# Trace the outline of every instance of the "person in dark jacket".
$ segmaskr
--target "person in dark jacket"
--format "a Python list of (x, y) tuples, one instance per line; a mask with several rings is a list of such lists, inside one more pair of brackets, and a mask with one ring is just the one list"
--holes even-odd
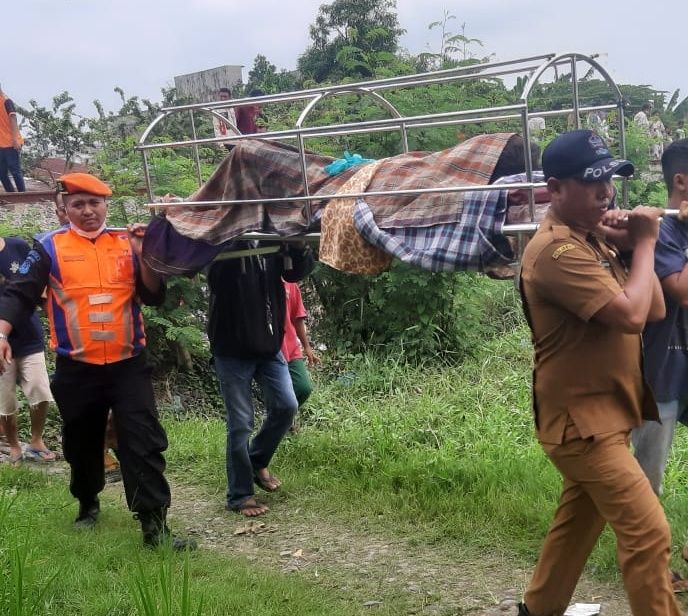
[[(313, 268), (313, 257), (308, 249), (291, 246), (281, 254), (259, 255), (217, 261), (211, 267), (208, 274), (210, 297), (208, 333), (214, 365), (227, 411), (227, 449), (226, 458), (228, 482), (227, 509), (252, 517), (267, 513), (268, 507), (254, 499), (254, 482), (268, 492), (279, 490), (281, 482), (269, 472), (268, 466), (280, 442), (292, 424), (298, 405), (291, 382), (288, 366), (280, 350), (284, 333), (286, 302), (282, 278), (290, 282), (296, 282), (306, 276)], [(265, 418), (257, 434), (251, 439), (254, 417), (251, 395), (251, 384), (254, 378), (262, 390), (266, 411)]]

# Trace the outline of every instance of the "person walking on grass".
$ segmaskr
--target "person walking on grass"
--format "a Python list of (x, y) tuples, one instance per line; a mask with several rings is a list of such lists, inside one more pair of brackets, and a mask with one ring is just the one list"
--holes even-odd
[[(657, 399), (661, 423), (645, 422), (641, 427), (634, 429), (632, 437), (636, 457), (647, 476), (656, 494), (661, 496), (663, 478), (677, 422), (688, 420), (688, 223), (673, 217), (667, 217), (662, 222), (655, 250), (654, 267), (662, 286), (667, 314), (665, 320), (649, 323), (643, 333), (645, 366), (649, 382)], [(679, 209), (683, 202), (688, 202), (688, 139), (683, 139), (670, 144), (662, 155), (662, 169), (669, 199), (667, 208)]]
[[(264, 514), (269, 510), (266, 505), (257, 501), (254, 494), (254, 483), (270, 493), (278, 490), (282, 484), (269, 470), (268, 466), (282, 439), (291, 427), (298, 407), (287, 364), (280, 350), (283, 341), (286, 310), (285, 293), (282, 278), (293, 283), (300, 280), (312, 271), (314, 262), (309, 249), (289, 245), (285, 254), (258, 255), (217, 261), (209, 268), (208, 279), (210, 291), (208, 333), (213, 361), (227, 413), (226, 471), (228, 480), (227, 509), (251, 518)], [(264, 420), (257, 434), (251, 439), (254, 422), (254, 412), (251, 395), (251, 384), (254, 378), (261, 388), (266, 411)]]
[(0, 297), (0, 372), (6, 372), (14, 362), (8, 337), (42, 300), (43, 289), (48, 289), (46, 302), (51, 334), (51, 346), (57, 356), (52, 388), (63, 423), (63, 453), (71, 469), (70, 492), (80, 501), (75, 526), (78, 530), (95, 527), (100, 511), (98, 496), (104, 486), (103, 454), (107, 413), (112, 408), (118, 436), (118, 445), (127, 504), (141, 524), (144, 543), (151, 546), (170, 543), (174, 549), (194, 548), (194, 542), (172, 536), (166, 524), (167, 510), (170, 504), (170, 488), (164, 476), (167, 439), (157, 415), (149, 368), (144, 354), (145, 332), (139, 301), (156, 306), (163, 302), (165, 289), (162, 279), (142, 262), (141, 254), (144, 225), (130, 225), (126, 232), (106, 229), (108, 186), (91, 174), (73, 173), (60, 177), (58, 183), (69, 225), (37, 236), (33, 248)]
[[(652, 266), (661, 210), (640, 206), (630, 211), (609, 210), (614, 190), (612, 175), (630, 176), (634, 169), (629, 161), (614, 159), (603, 140), (589, 129), (560, 134), (543, 152), (543, 170), (552, 199), (552, 207), (524, 252), (520, 285), (524, 311), (532, 333), (535, 350), (533, 381), (533, 406), (537, 436), (543, 448), (564, 478), (558, 510), (546, 537), (532, 578), (519, 607), (519, 616), (561, 616), (566, 611), (583, 568), (606, 523), (616, 534), (618, 559), (633, 616), (680, 616), (668, 569), (671, 541), (669, 526), (657, 496), (629, 448), (631, 430), (641, 424), (642, 419), (658, 421), (658, 413), (651, 390), (645, 384), (642, 371), (640, 335), (647, 321), (664, 318), (665, 309), (660, 285)], [(626, 248), (634, 251), (629, 271), (617, 254)]]
[[(37, 314), (34, 311), (18, 325), (7, 338), (15, 360), (0, 377), (0, 422), (10, 450), (9, 459), (14, 465), (25, 458), (40, 461), (51, 462), (55, 460), (55, 454), (48, 449), (43, 439), (43, 434), (49, 406), (53, 400), (46, 366), (43, 328)], [(15, 276), (28, 254), (31, 247), (23, 240), (15, 237), (0, 238), (0, 290)], [(21, 386), (30, 408), (31, 440), (24, 452), (18, 439), (17, 424), (17, 401), (16, 392), (17, 384)]]
[(311, 368), (320, 363), (320, 359), (313, 349), (310, 343), (306, 326), (307, 312), (303, 303), (301, 292), (298, 283), (284, 281), (286, 304), (286, 312), (283, 343), (281, 349), (283, 355), (288, 364), (290, 374), (295, 394), (299, 407), (303, 405), (310, 396), (313, 390), (313, 385), (306, 364), (306, 361)]
[[(20, 152), (23, 144), (23, 140), (18, 127), (16, 110), (13, 102), (3, 92), (0, 85), (0, 182), (6, 192), (25, 192), (26, 188), (20, 164)], [(16, 187), (12, 185), (9, 175), (11, 174)]]

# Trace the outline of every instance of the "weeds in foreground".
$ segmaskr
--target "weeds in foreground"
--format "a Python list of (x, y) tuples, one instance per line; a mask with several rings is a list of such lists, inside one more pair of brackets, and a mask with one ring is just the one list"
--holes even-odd
[[(97, 529), (81, 533), (73, 529), (74, 500), (69, 493), (67, 477), (59, 473), (46, 473), (44, 468), (28, 465), (18, 468), (0, 464), (0, 616), (71, 616), (75, 614), (95, 616), (224, 616), (230, 613), (250, 616), (362, 616), (364, 609), (348, 596), (325, 593), (306, 577), (296, 574), (288, 576), (260, 567), (238, 555), (201, 548), (186, 559), (163, 552), (149, 550), (142, 546), (140, 532), (132, 522), (121, 491), (116, 488), (106, 490), (101, 499), (102, 510)], [(380, 610), (380, 616), (391, 616), (392, 611)]]
[(139, 616), (200, 616), (203, 612), (203, 595), (199, 599), (197, 607), (194, 611), (189, 580), (189, 555), (187, 551), (184, 555), (181, 586), (178, 590), (175, 570), (176, 556), (171, 547), (167, 547), (161, 552), (156, 576), (149, 574), (141, 560), (137, 558), (136, 573), (130, 581), (130, 587)]
[(49, 577), (41, 581), (36, 580), (36, 572), (30, 565), (33, 550), (26, 542), (11, 550), (9, 584), (11, 591), (9, 599), (8, 616), (25, 616), (42, 615), (44, 611), (46, 598), (60, 572), (56, 571)]
[(8, 492), (0, 492), (0, 534), (3, 538), (3, 546), (0, 550), (0, 613), (10, 616), (38, 616), (44, 613), (44, 603), (53, 584), (59, 573), (59, 569), (45, 579), (39, 579), (38, 571), (32, 565), (35, 550), (30, 539), (31, 535), (29, 530), (15, 527), (10, 524), (17, 496)]

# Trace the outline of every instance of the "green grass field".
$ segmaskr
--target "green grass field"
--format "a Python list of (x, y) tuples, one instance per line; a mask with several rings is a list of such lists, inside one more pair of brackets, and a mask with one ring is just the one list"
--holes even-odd
[[(491, 341), (460, 367), (432, 366), (411, 367), (386, 360), (382, 365), (368, 357), (348, 366), (346, 377), (319, 383), (303, 414), (304, 430), (283, 442), (273, 466), (284, 480), (291, 498), (303, 501), (303, 506), (360, 523), (361, 511), (368, 512), (363, 523), (373, 530), (423, 543), (451, 542), (458, 547), (502, 552), (533, 563), (555, 510), (561, 485), (560, 477), (534, 438), (530, 394), (530, 360), (532, 351), (528, 331), (523, 327)], [(167, 425), (173, 444), (169, 457), (171, 468), (182, 470), (184, 477), (221, 494), (224, 487), (224, 423), (218, 419), (205, 422), (175, 422)], [(682, 472), (688, 452), (688, 436), (679, 428), (666, 479), (664, 501), (677, 547), (688, 537), (688, 514), (683, 506), (688, 496), (688, 477)], [(589, 570), (602, 579), (618, 577), (613, 535), (606, 530), (589, 563)]]
[(71, 525), (75, 512), (75, 502), (69, 494), (64, 475), (50, 476), (34, 469), (2, 467), (0, 471), (0, 532), (2, 536), (0, 551), (0, 613), (9, 616), (45, 615), (66, 615), (111, 616), (119, 615), (162, 616), (249, 614), (272, 616), (332, 614), (336, 616), (348, 616), (353, 612), (341, 602), (330, 598), (295, 575), (287, 577), (257, 567), (242, 557), (232, 557), (203, 550), (185, 556), (142, 548), (139, 527), (121, 507), (105, 506), (97, 531), (76, 532)]
[[(345, 525), (353, 525), (376, 536), (403, 537), (412, 545), (442, 545), (469, 555), (500, 553), (527, 569), (533, 563), (557, 502), (560, 480), (533, 437), (530, 404), (530, 342), (525, 328), (491, 341), (460, 367), (430, 366), (412, 367), (387, 359), (358, 358), (347, 365), (345, 378), (320, 375), (317, 389), (303, 413), (301, 432), (286, 439), (272, 465), (287, 489), (274, 501), (273, 512), (284, 502)], [(68, 492), (66, 476), (7, 466), (0, 468), (0, 613), (15, 616), (28, 614), (149, 615), (196, 614), (202, 599), (202, 614), (297, 615), (351, 615), (359, 612), (338, 593), (328, 593), (303, 576), (262, 569), (242, 557), (202, 550), (186, 558), (142, 549), (137, 525), (122, 507), (107, 507), (96, 533), (77, 533), (70, 527), (77, 506)], [(196, 485), (221, 505), (225, 487), (224, 460), (225, 429), (222, 420), (190, 417), (185, 420), (166, 418), (170, 442), (167, 465), (176, 482)], [(685, 511), (688, 482), (684, 470), (688, 447), (685, 431), (679, 430), (667, 478), (664, 501), (678, 548), (687, 536), (688, 516)], [(613, 536), (606, 532), (590, 561), (589, 572), (603, 581), (617, 578)], [(156, 608), (148, 612), (141, 602), (140, 588), (148, 588)]]

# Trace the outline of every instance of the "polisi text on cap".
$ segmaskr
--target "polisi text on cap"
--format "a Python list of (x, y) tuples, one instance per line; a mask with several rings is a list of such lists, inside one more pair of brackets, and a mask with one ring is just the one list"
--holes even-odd
[(619, 161), (613, 160), (607, 164), (601, 167), (597, 168), (588, 167), (584, 172), (583, 177), (584, 179), (588, 179), (591, 177), (595, 179), (605, 176), (611, 172), (619, 165)]

